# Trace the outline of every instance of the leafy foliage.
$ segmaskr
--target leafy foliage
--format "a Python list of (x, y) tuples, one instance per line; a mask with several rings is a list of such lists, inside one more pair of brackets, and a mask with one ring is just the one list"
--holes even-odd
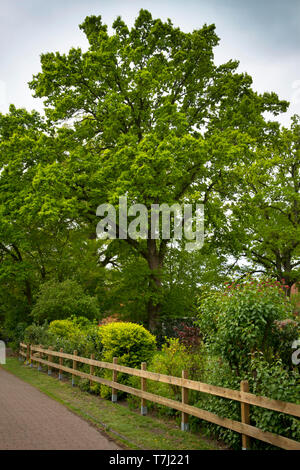
[(48, 345), (51, 341), (51, 336), (49, 333), (48, 326), (47, 322), (42, 325), (38, 325), (33, 323), (25, 329), (24, 334), (24, 341), (28, 344), (37, 345), (41, 344), (42, 345)]
[(140, 367), (141, 362), (149, 360), (155, 352), (156, 346), (156, 341), (154, 336), (143, 327), (140, 325), (129, 322), (112, 322), (112, 323), (99, 327), (99, 332), (103, 346), (103, 361), (112, 362), (113, 357), (117, 357), (119, 359), (119, 363), (132, 367)]
[(196, 351), (200, 349), (201, 343), (200, 330), (198, 327), (194, 326), (189, 326), (186, 324), (182, 322), (180, 326), (181, 327), (175, 327), (175, 333), (177, 333), (180, 341), (188, 350), (192, 351)]
[[(251, 365), (251, 370), (255, 371), (255, 375), (249, 373), (249, 380), (251, 391), (257, 395), (264, 396), (278, 400), (300, 404), (300, 377), (299, 370), (295, 368), (293, 371), (288, 370), (280, 359), (272, 363), (271, 365), (258, 355), (254, 355)], [(258, 407), (253, 407), (251, 414), (251, 421), (258, 427), (263, 430), (267, 430), (298, 441), (300, 440), (300, 423), (299, 419), (284, 413), (280, 413)], [(267, 448), (269, 447), (256, 440), (252, 448)]]
[[(205, 363), (206, 359), (205, 355), (199, 346), (197, 352), (189, 347), (181, 343), (178, 338), (168, 338), (162, 347), (161, 351), (157, 352), (147, 366), (147, 370), (167, 375), (181, 377), (183, 369), (187, 372), (188, 378), (192, 380), (202, 380), (205, 369)], [(181, 399), (181, 388), (175, 385), (156, 382), (148, 381), (147, 386), (147, 391), (180, 401)], [(178, 412), (164, 406), (151, 403), (148, 403), (148, 408), (156, 411), (160, 414), (165, 415), (179, 416)], [(136, 377), (132, 377), (130, 381), (135, 388), (140, 388), (140, 380)], [(139, 400), (131, 396), (127, 399), (131, 405), (138, 406)], [(196, 393), (191, 391), (189, 395), (189, 402), (191, 405), (195, 401)]]
[(299, 320), (286, 319), (282, 321), (276, 321), (274, 326), (272, 330), (272, 338), (273, 348), (275, 353), (275, 357), (280, 358), (280, 359), (287, 370), (292, 369), (293, 365), (291, 359), (291, 350), (293, 342), (300, 338), (300, 324)]
[[(271, 363), (265, 360), (262, 354), (256, 353), (252, 358), (247, 372), (240, 377), (232, 370), (227, 362), (217, 357), (210, 357), (207, 362), (208, 366), (204, 378), (206, 383), (238, 390), (240, 389), (240, 380), (249, 380), (250, 393), (279, 400), (295, 403), (299, 403), (299, 392), (300, 376), (298, 370), (288, 371), (281, 360), (276, 360)], [(251, 406), (250, 424), (260, 429), (287, 437), (291, 439), (299, 440), (300, 425), (299, 419), (286, 414), (269, 410), (259, 407)], [(202, 394), (194, 405), (221, 416), (240, 421), (240, 403), (232, 400), (206, 394)], [(234, 449), (241, 449), (241, 435), (225, 428), (192, 417), (191, 422), (192, 427), (199, 428), (209, 436), (213, 436), (222, 440)], [(255, 439), (251, 439), (251, 449), (274, 449), (275, 447)]]
[[(237, 179), (236, 170), (253, 156), (256, 140), (269, 133), (277, 125), (264, 121), (263, 114), (266, 110), (275, 115), (287, 109), (287, 102), (279, 100), (275, 93), (258, 94), (251, 88), (252, 80), (249, 75), (237, 73), (238, 61), (231, 61), (217, 66), (214, 62), (214, 48), (220, 43), (214, 25), (206, 25), (190, 33), (185, 33), (171, 23), (152, 18), (151, 13), (142, 8), (131, 30), (119, 16), (112, 25), (112, 35), (99, 16), (88, 16), (80, 26), (90, 44), (86, 52), (74, 47), (66, 54), (52, 52), (41, 55), (42, 71), (35, 76), (29, 85), (37, 97), (44, 98), (46, 114), (53, 127), (62, 122), (66, 127), (57, 131), (58, 141), (66, 149), (63, 167), (58, 160), (38, 174), (35, 183), (40, 195), (53, 195), (47, 202), (47, 209), (55, 218), (61, 206), (79, 226), (96, 226), (96, 210), (99, 204), (109, 202), (118, 208), (118, 197), (127, 194), (128, 205), (138, 201), (146, 206), (150, 215), (152, 204), (193, 202), (206, 203), (206, 228), (219, 241), (230, 234), (224, 211), (224, 200), (233, 196)], [(110, 259), (122, 269), (121, 254), (125, 244), (131, 250), (145, 276), (144, 315), (143, 321), (153, 331), (159, 322), (164, 297), (164, 271), (169, 245), (167, 239), (144, 239), (141, 235), (139, 239), (113, 240), (103, 246), (103, 256), (108, 264)], [(168, 293), (170, 299), (179, 296), (176, 291)], [(188, 303), (189, 289), (181, 308)], [(56, 187), (55, 180), (59, 181), (59, 193)]]
[(46, 319), (50, 321), (56, 319), (63, 319), (72, 316), (84, 316), (90, 319), (99, 318), (99, 309), (97, 299), (84, 293), (82, 286), (74, 281), (68, 280), (60, 283), (52, 281), (47, 282), (42, 285), (35, 305), (32, 310), (31, 314), (35, 320), (42, 321)]
[(245, 165), (241, 165), (237, 172), (240, 183), (236, 188), (236, 193), (227, 206), (232, 212), (231, 222), (233, 235), (232, 245), (235, 245), (238, 252), (247, 258), (253, 271), (263, 272), (267, 275), (276, 278), (279, 282), (283, 278), (289, 292), (292, 285), (300, 280), (300, 196), (299, 192), (300, 178), (300, 116), (294, 115), (291, 120), (291, 128), (278, 128), (274, 127), (272, 133), (259, 144), (254, 158)]
[[(73, 316), (67, 319), (52, 321), (49, 326), (49, 332), (52, 339), (51, 344), (55, 350), (62, 348), (66, 352), (73, 354), (74, 349), (80, 356), (87, 357), (93, 353), (100, 360), (102, 348), (102, 343), (100, 338), (98, 325), (94, 322), (89, 321), (86, 317), (77, 317)], [(83, 367), (83, 369), (87, 371), (87, 368)]]
[[(113, 362), (114, 357), (118, 357), (118, 363), (124, 365), (135, 368), (140, 368), (142, 362), (149, 361), (154, 354), (156, 349), (156, 341), (154, 336), (148, 331), (140, 325), (129, 322), (114, 322), (100, 327), (99, 332), (103, 347), (102, 357), (105, 362)], [(129, 377), (124, 374), (118, 374), (118, 380), (122, 383), (129, 383)], [(101, 386), (101, 394), (104, 398), (110, 394), (110, 390), (105, 386)], [(106, 371), (103, 375), (111, 381), (111, 371)]]
[(292, 316), (291, 304), (282, 289), (280, 283), (267, 280), (258, 280), (250, 278), (240, 284), (227, 285), (226, 289), (221, 292), (213, 292), (201, 303), (198, 324), (213, 354), (218, 355), (229, 363), (230, 367), (239, 375), (248, 369), (251, 357), (256, 351), (262, 351), (266, 359), (272, 360), (275, 353), (274, 349), (273, 330), (276, 321), (280, 321)]
[[(11, 105), (6, 115), (0, 114), (0, 334), (17, 344), (23, 335), (28, 342), (46, 344), (85, 356), (92, 354), (109, 362), (116, 356), (122, 364), (137, 368), (145, 360), (152, 371), (180, 376), (183, 368), (193, 378), (238, 389), (240, 379), (248, 377), (254, 392), (294, 402), (297, 398), (299, 373), (290, 364), (290, 344), (299, 335), (299, 322), (288, 299), (292, 284), (300, 280), (299, 117), (294, 116), (289, 129), (280, 127), (279, 123), (265, 118), (287, 110), (288, 103), (279, 99), (275, 93), (258, 94), (252, 88), (252, 79), (247, 73), (238, 73), (238, 62), (232, 60), (220, 65), (214, 64), (214, 48), (220, 43), (213, 24), (186, 33), (142, 9), (131, 30), (119, 16), (114, 22), (110, 34), (100, 16), (88, 16), (80, 26), (88, 41), (88, 51), (72, 48), (66, 53), (52, 52), (41, 55), (41, 72), (34, 76), (30, 85), (36, 96), (44, 99), (46, 117)], [(102, 203), (112, 203), (117, 209), (119, 197), (127, 194), (128, 205), (138, 202), (145, 205), (151, 218), (152, 204), (203, 203), (205, 207), (205, 245), (201, 251), (186, 252), (183, 240), (175, 246), (161, 236), (155, 240), (141, 236), (136, 239), (96, 240), (96, 208)], [(254, 409), (252, 420), (257, 426), (300, 439), (296, 420)], [(239, 419), (239, 405), (230, 401), (192, 392), (191, 402), (220, 415)], [(167, 329), (179, 338), (169, 339), (157, 353), (155, 337), (141, 325), (121, 322), (99, 327), (93, 320), (99, 320), (100, 310), (107, 315), (117, 314), (119, 318), (142, 323), (159, 334), (160, 343)], [(221, 283), (237, 273), (243, 275), (249, 270), (263, 273), (278, 281), (250, 279), (228, 285), (224, 291), (219, 290)], [(240, 436), (213, 425), (200, 423), (234, 447), (238, 447)], [(166, 384), (151, 385), (153, 390), (179, 399), (178, 390)], [(197, 327), (190, 325), (197, 311), (197, 298), (200, 302)], [(187, 323), (172, 331), (172, 324), (183, 319)], [(128, 378), (119, 373), (118, 380), (128, 383)], [(109, 395), (108, 388), (101, 387), (102, 396)], [(110, 379), (112, 373), (97, 371)], [(81, 370), (88, 371), (88, 365), (81, 365)], [(241, 259), (249, 262), (238, 265)]]
[[(207, 366), (203, 378), (203, 382), (218, 386), (229, 388), (235, 390), (239, 390), (241, 377), (238, 377), (226, 361), (217, 356), (207, 356)], [(199, 393), (193, 405), (216, 414), (221, 417), (226, 417), (235, 420), (240, 421), (240, 403), (235, 401), (203, 393)], [(191, 420), (191, 429), (199, 429), (208, 436), (217, 438), (229, 445), (233, 449), (241, 449), (241, 435), (223, 427), (192, 417)]]

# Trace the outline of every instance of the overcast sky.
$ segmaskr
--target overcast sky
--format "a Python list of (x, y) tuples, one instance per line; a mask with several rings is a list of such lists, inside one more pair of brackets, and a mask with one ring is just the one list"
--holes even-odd
[(33, 98), (27, 84), (33, 75), (40, 71), (40, 54), (44, 52), (57, 51), (66, 52), (72, 47), (80, 47), (86, 50), (87, 44), (84, 33), (77, 28), (87, 15), (101, 15), (104, 22), (110, 26), (117, 15), (121, 15), (127, 24), (132, 25), (141, 8), (148, 9), (155, 18), (165, 19), (170, 18), (175, 25), (187, 32), (199, 28), (205, 23), (216, 25), (216, 31), (221, 40), (215, 51), (216, 62), (220, 63), (232, 59), (238, 59), (240, 63), (240, 71), (246, 71), (252, 76), (255, 89), (260, 92), (267, 91), (275, 91), (283, 99), (290, 101), (290, 110), (279, 119), (285, 125), (289, 125), (289, 116), (300, 112), (300, 0), (132, 0), (0, 0), (0, 112), (7, 112), (9, 104), (13, 103), (18, 107), (42, 110), (42, 101)]

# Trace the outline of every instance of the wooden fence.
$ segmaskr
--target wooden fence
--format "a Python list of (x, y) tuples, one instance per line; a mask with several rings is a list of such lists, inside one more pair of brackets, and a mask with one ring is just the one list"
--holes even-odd
[[(46, 349), (41, 346), (20, 343), (20, 356), (26, 358), (27, 363), (47, 366), (49, 375), (53, 368), (58, 370), (61, 379), (63, 372), (71, 374), (73, 386), (76, 376), (87, 379), (92, 383), (93, 382), (105, 385), (112, 389), (112, 401), (117, 401), (117, 389), (141, 398), (141, 412), (144, 416), (147, 412), (146, 401), (150, 401), (181, 411), (182, 415), (181, 426), (182, 430), (188, 430), (188, 416), (191, 415), (242, 434), (242, 449), (250, 449), (250, 438), (254, 438), (287, 450), (300, 450), (300, 442), (275, 434), (265, 431), (250, 425), (250, 405), (258, 406), (267, 409), (291, 415), (300, 418), (300, 405), (268, 398), (249, 393), (248, 381), (242, 381), (240, 385), (240, 391), (212, 385), (187, 379), (186, 371), (182, 371), (182, 377), (170, 376), (152, 372), (146, 370), (146, 363), (142, 363), (140, 370), (116, 364), (117, 358), (111, 363), (95, 360), (93, 356), (86, 358), (78, 356), (76, 351), (72, 354), (64, 353), (62, 349), (58, 352), (50, 348)], [(188, 404), (188, 390), (193, 390), (241, 402), (241, 422), (221, 417), (211, 412), (197, 408)], [(182, 393), (182, 402), (178, 401), (147, 392), (147, 380), (151, 380), (181, 387)], [(141, 378), (141, 390), (117, 382), (117, 376), (118, 372)], [(94, 367), (112, 370), (112, 380), (105, 379), (94, 374)], [(90, 365), (90, 372), (88, 373), (77, 370), (77, 363)], [(63, 359), (72, 360), (72, 368), (63, 365)], [(58, 358), (58, 363), (53, 362), (53, 357)], [(42, 358), (47, 355), (47, 359)]]

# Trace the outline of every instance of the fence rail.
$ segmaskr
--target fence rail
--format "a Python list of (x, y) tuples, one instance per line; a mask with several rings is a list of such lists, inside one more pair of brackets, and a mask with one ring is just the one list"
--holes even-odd
[[(249, 439), (251, 437), (288, 450), (300, 450), (300, 443), (294, 440), (256, 428), (250, 424), (250, 405), (258, 406), (267, 409), (291, 415), (300, 418), (300, 405), (259, 396), (248, 392), (248, 381), (241, 381), (241, 391), (239, 391), (187, 379), (186, 371), (182, 371), (182, 378), (146, 371), (146, 363), (142, 363), (140, 370), (117, 364), (117, 358), (111, 363), (96, 360), (92, 357), (86, 358), (78, 356), (76, 351), (72, 354), (65, 353), (61, 350), (57, 351), (40, 346), (20, 343), (20, 356), (26, 357), (27, 363), (43, 365), (48, 367), (48, 374), (53, 369), (58, 369), (60, 379), (63, 372), (71, 374), (73, 386), (75, 376), (108, 386), (112, 389), (112, 401), (117, 401), (117, 389), (141, 398), (141, 414), (147, 414), (146, 400), (156, 403), (181, 411), (182, 415), (182, 430), (188, 430), (188, 415), (194, 416), (242, 434), (243, 448), (250, 448)], [(211, 412), (192, 406), (188, 404), (188, 390), (193, 390), (241, 402), (241, 422), (221, 417)], [(182, 391), (182, 402), (171, 399), (147, 392), (147, 379), (181, 387)], [(141, 381), (141, 390), (117, 382), (117, 372), (139, 377)], [(105, 379), (94, 374), (94, 367), (111, 370), (113, 380)], [(83, 372), (77, 369), (78, 362), (90, 366), (90, 373)], [(73, 361), (72, 368), (63, 365), (63, 358)], [(59, 363), (53, 362), (53, 357), (59, 358)], [(42, 358), (47, 355), (47, 360)]]

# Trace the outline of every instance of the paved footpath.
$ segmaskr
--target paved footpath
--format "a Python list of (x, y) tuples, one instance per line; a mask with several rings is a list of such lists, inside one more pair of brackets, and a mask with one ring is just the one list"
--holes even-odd
[(114, 450), (119, 448), (115, 443), (104, 436), (87, 422), (71, 412), (61, 404), (50, 398), (36, 389), (0, 367), (0, 449), (13, 450), (33, 450), (62, 450), (66, 449), (77, 450)]

